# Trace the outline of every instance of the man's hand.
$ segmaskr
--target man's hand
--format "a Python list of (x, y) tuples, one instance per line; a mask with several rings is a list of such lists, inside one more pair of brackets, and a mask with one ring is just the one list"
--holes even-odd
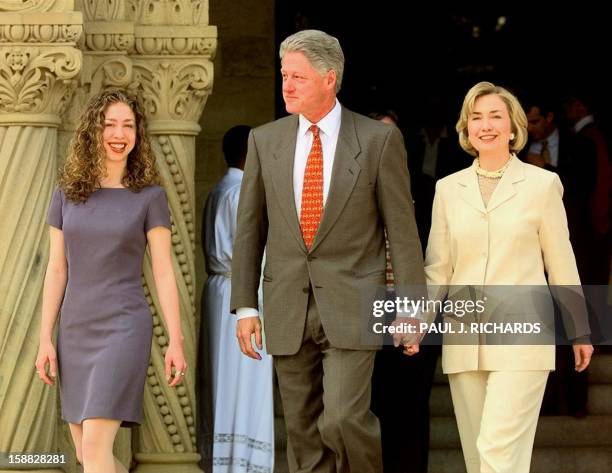
[(398, 347), (402, 344), (404, 348), (403, 353), (409, 356), (413, 356), (419, 352), (419, 344), (423, 336), (423, 335), (420, 331), (420, 320), (413, 317), (398, 317), (392, 322), (391, 326), (395, 326), (397, 331), (393, 334), (394, 347)]
[(575, 368), (577, 372), (581, 372), (585, 370), (589, 366), (594, 349), (592, 345), (588, 344), (574, 344), (573, 348), (575, 360)]
[(252, 317), (248, 317), (238, 320), (237, 325), (236, 334), (240, 348), (243, 354), (257, 360), (261, 360), (261, 355), (255, 351), (252, 341), (252, 335), (255, 334), (255, 343), (258, 349), (261, 351), (263, 347), (262, 343), (261, 322), (259, 316), (254, 316)]

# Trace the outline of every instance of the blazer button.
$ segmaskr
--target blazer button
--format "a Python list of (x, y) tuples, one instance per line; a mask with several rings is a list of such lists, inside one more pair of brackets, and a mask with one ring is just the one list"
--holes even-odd
[(318, 258), (315, 257), (317, 256), (308, 255), (307, 257), (307, 261), (312, 261)]
[(310, 291), (311, 290), (307, 287), (302, 289), (303, 293), (308, 294)]

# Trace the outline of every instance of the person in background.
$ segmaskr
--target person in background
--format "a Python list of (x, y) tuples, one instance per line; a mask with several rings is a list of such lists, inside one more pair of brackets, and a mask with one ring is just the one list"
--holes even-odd
[[(383, 463), (385, 473), (427, 473), (428, 467), (430, 428), (429, 400), (436, 366), (441, 346), (429, 345), (425, 339), (418, 353), (408, 357), (403, 351), (403, 347), (396, 347), (390, 342), (384, 344), (382, 349), (377, 353), (372, 378), (372, 410), (380, 420)], [(386, 272), (389, 300), (395, 300), (394, 280), (388, 241), (386, 239), (386, 255), (387, 265)], [(369, 113), (369, 117), (394, 126), (399, 126), (399, 117), (392, 109), (381, 112)], [(411, 426), (409, 432), (404, 429), (407, 425)], [(418, 185), (413, 179), (413, 189)], [(418, 201), (415, 209), (418, 216)], [(408, 161), (413, 158), (409, 154)], [(419, 233), (424, 230), (419, 227)]]
[(588, 243), (588, 251), (585, 257), (587, 261), (581, 275), (584, 284), (607, 285), (610, 277), (610, 261), (611, 205), (612, 169), (608, 145), (599, 127), (591, 110), (591, 102), (585, 93), (574, 92), (566, 97), (564, 101), (564, 111), (566, 119), (571, 126), (576, 138), (580, 140), (584, 148), (593, 150), (595, 157), (595, 181), (586, 204), (588, 219), (585, 223), (585, 239)]
[(440, 96), (435, 95), (427, 99), (423, 112), (419, 114), (419, 126), (418, 131), (410, 136), (407, 140), (410, 173), (412, 181), (413, 196), (415, 200), (416, 218), (422, 245), (425, 248), (431, 224), (431, 214), (436, 182), (440, 179), (469, 165), (469, 161), (464, 154), (458, 151), (456, 144), (457, 140), (455, 131), (448, 127), (447, 101)]
[(201, 331), (201, 342), (210, 356), (211, 378), (199, 380), (212, 392), (213, 429), (212, 436), (212, 473), (245, 473), (252, 470), (272, 473), (274, 466), (274, 434), (272, 358), (263, 351), (260, 362), (243, 355), (235, 341), (237, 320), (230, 312), (230, 298), (232, 282), (232, 259), (239, 197), (247, 151), (248, 139), (251, 128), (244, 125), (238, 125), (227, 131), (223, 139), (223, 152), (228, 168), (226, 173), (209, 194), (205, 207), (203, 223), (203, 239), (208, 278), (203, 295), (203, 327)]
[[(528, 123), (527, 128), (530, 140), (524, 160), (529, 163), (558, 174), (564, 189), (563, 200), (567, 216), (570, 239), (575, 254), (578, 271), (582, 282), (586, 281), (585, 274), (590, 243), (586, 230), (590, 227), (589, 208), (589, 201), (595, 187), (597, 170), (594, 149), (588, 142), (574, 134), (560, 125), (559, 114), (553, 105), (554, 101), (543, 94), (533, 94), (524, 102)], [(556, 348), (556, 369), (550, 375), (548, 380), (541, 411), (543, 415), (570, 415), (581, 418), (586, 415), (588, 396), (588, 370), (577, 372), (574, 368), (574, 355), (571, 345), (559, 344)], [(557, 310), (556, 325), (561, 339), (565, 338), (559, 313)]]

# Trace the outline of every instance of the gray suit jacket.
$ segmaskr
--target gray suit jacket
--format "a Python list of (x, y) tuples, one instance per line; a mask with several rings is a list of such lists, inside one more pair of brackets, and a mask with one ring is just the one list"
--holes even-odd
[(299, 351), (304, 330), (309, 290), (313, 292), (326, 336), (332, 346), (344, 349), (373, 349), (372, 345), (364, 342), (364, 295), (375, 286), (383, 287), (385, 283), (385, 251), (384, 228), (387, 230), (396, 285), (424, 285), (425, 281), (421, 248), (415, 222), (403, 139), (397, 128), (370, 119), (342, 108), (341, 123), (329, 191), (322, 220), (310, 252), (306, 249), (301, 233), (293, 194), (293, 166), (299, 117), (293, 115), (256, 128), (251, 132), (238, 210), (237, 229), (233, 252), (231, 310), (243, 307), (257, 307), (262, 255), (266, 247), (266, 262), (264, 270), (264, 324), (268, 352), (274, 355), (288, 355)]

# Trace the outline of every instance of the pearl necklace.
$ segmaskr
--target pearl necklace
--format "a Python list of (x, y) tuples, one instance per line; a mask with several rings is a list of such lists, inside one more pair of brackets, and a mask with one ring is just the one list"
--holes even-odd
[(480, 167), (479, 161), (478, 157), (475, 161), (476, 173), (481, 176), (486, 178), (493, 179), (500, 179), (503, 175), (505, 171), (508, 167), (512, 157), (510, 157), (503, 166), (499, 169), (495, 171), (491, 171), (485, 170)]

